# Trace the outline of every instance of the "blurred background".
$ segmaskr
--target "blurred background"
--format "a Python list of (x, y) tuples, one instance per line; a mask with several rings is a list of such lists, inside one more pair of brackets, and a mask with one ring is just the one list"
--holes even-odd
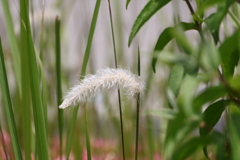
[[(162, 136), (164, 135), (164, 121), (157, 117), (148, 114), (149, 110), (161, 108), (167, 106), (165, 95), (165, 86), (169, 71), (168, 66), (158, 61), (156, 73), (154, 74), (151, 67), (151, 61), (155, 44), (161, 32), (167, 27), (172, 26), (181, 20), (188, 22), (192, 21), (191, 15), (184, 1), (174, 0), (159, 11), (143, 26), (133, 41), (130, 47), (128, 47), (128, 39), (132, 26), (138, 15), (148, 1), (146, 0), (132, 0), (126, 10), (126, 1), (120, 0), (111, 1), (111, 6), (116, 44), (118, 66), (122, 68), (130, 70), (137, 75), (137, 60), (138, 46), (141, 57), (141, 76), (146, 84), (146, 88), (145, 93), (141, 96), (139, 149), (142, 159), (161, 159)], [(41, 37), (43, 41), (43, 50), (41, 56), (47, 81), (48, 89), (47, 95), (48, 99), (48, 138), (52, 158), (57, 158), (59, 149), (58, 134), (58, 121), (56, 93), (55, 46), (55, 19), (57, 15), (61, 21), (61, 32), (62, 80), (63, 94), (78, 82), (86, 46), (93, 12), (96, 0), (32, 0), (30, 3), (30, 17), (33, 37), (36, 50), (40, 55), (41, 41)], [(92, 100), (87, 103), (92, 149), (92, 154), (100, 159), (121, 159), (121, 149), (119, 115), (119, 110), (116, 90), (110, 90), (98, 95)], [(115, 68), (112, 40), (110, 21), (108, 4), (108, 0), (102, 0), (92, 45), (90, 57), (87, 69), (87, 74), (95, 74), (97, 70), (107, 68)], [(19, 111), (18, 105), (16, 80), (13, 69), (10, 46), (2, 7), (0, 7), (0, 34), (2, 41), (10, 88), (15, 114)], [(136, 101), (123, 96), (122, 98), (123, 110), (123, 121), (125, 137), (127, 157), (133, 157), (134, 153), (134, 147), (136, 107)], [(72, 159), (83, 159), (84, 155), (86, 156), (85, 135), (83, 110), (80, 106), (74, 137), (74, 140), (71, 153)], [(9, 0), (10, 7), (16, 35), (20, 34), (19, 9), (19, 2), (16, 0)], [(3, 130), (7, 130), (7, 126), (2, 106), (0, 108), (0, 119)], [(71, 109), (67, 109), (64, 113), (65, 120), (64, 135), (66, 134), (68, 121), (71, 116)], [(22, 119), (21, 114), (16, 114), (16, 122), (22, 136), (21, 127)], [(197, 38), (197, 33), (191, 31), (186, 33), (194, 42)], [(176, 45), (174, 41), (167, 46), (170, 51)], [(2, 102), (0, 98), (0, 106)]]

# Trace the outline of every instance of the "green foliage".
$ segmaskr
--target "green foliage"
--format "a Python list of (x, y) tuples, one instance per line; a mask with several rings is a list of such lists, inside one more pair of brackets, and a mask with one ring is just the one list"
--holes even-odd
[(1, 38), (0, 39), (0, 78), (0, 85), (3, 98), (4, 106), (6, 114), (8, 125), (12, 142), (13, 149), (14, 151), (15, 157), (17, 160), (21, 160), (23, 159), (22, 156), (21, 149), (18, 137), (18, 133), (17, 132), (15, 119), (12, 104), (9, 89), (8, 81), (6, 72), (5, 61), (3, 55), (2, 45)]
[(128, 45), (129, 47), (133, 39), (140, 29), (154, 14), (160, 9), (168, 3), (171, 1), (169, 0), (150, 0), (138, 16), (136, 20), (137, 21), (135, 21), (130, 34), (128, 42)]
[[(161, 32), (154, 49), (154, 53), (152, 59), (152, 68), (155, 73), (157, 70), (157, 60), (167, 64), (171, 71), (168, 80), (168, 85), (166, 90), (166, 94), (168, 98), (168, 104), (169, 108), (156, 110), (148, 113), (168, 119), (167, 129), (165, 135), (165, 143), (164, 154), (166, 159), (186, 159), (190, 157), (194, 157), (194, 153), (202, 148), (207, 159), (210, 151), (213, 155), (215, 153), (207, 149), (207, 146), (213, 146), (217, 149), (215, 155), (220, 159), (229, 159), (229, 157), (236, 159), (240, 159), (238, 143), (239, 143), (239, 125), (236, 124), (239, 120), (239, 114), (231, 114), (226, 120), (228, 124), (226, 130), (221, 134), (214, 132), (214, 127), (221, 118), (222, 113), (228, 114), (227, 110), (233, 102), (236, 108), (240, 108), (239, 79), (239, 71), (235, 70), (239, 67), (239, 37), (239, 28), (233, 27), (233, 33), (229, 36), (225, 36), (223, 40), (218, 37), (224, 33), (220, 26), (226, 22), (226, 17), (229, 13), (232, 18), (234, 23), (238, 24), (239, 16), (232, 13), (231, 6), (236, 5), (235, 0), (210, 0), (206, 1), (196, 0), (197, 6), (196, 12), (191, 5), (191, 1), (186, 0), (187, 6), (193, 17), (193, 21), (189, 22), (180, 22), (173, 27), (168, 27)], [(141, 12), (133, 25), (129, 40), (129, 46), (134, 37), (145, 22), (167, 3), (167, 1), (149, 1), (145, 7)], [(200, 39), (195, 46), (184, 32), (195, 28), (198, 31)], [(178, 51), (166, 51), (165, 47), (174, 37), (176, 39)], [(214, 8), (217, 10), (209, 16), (205, 16), (205, 12), (210, 8)], [(196, 135), (189, 139), (189, 137), (197, 127), (200, 131), (200, 135)], [(222, 145), (230, 143), (232, 147), (230, 151)], [(200, 86), (205, 87), (199, 91)], [(230, 135), (230, 138), (222, 138)], [(207, 104), (207, 109), (203, 110)], [(212, 37), (212, 39), (206, 38), (207, 37)]]
[[(59, 156), (61, 160), (64, 154), (69, 160), (73, 152), (76, 159), (81, 159), (85, 148), (87, 159), (93, 158), (96, 151), (93, 136), (102, 138), (102, 134), (117, 137), (118, 145), (111, 151), (107, 151), (116, 153), (116, 157), (122, 154), (123, 159), (132, 159), (135, 155), (135, 159), (154, 159), (156, 153), (160, 152), (161, 158), (170, 160), (201, 159), (240, 160), (240, 139), (240, 68), (239, 64), (240, 54), (240, 10), (239, 0), (186, 0), (180, 3), (187, 3), (181, 10), (189, 10), (192, 16), (187, 22), (181, 20), (181, 13), (174, 13), (174, 23), (162, 30), (153, 46), (152, 50), (147, 54), (148, 58), (141, 56), (147, 51), (140, 50), (141, 45), (133, 49), (136, 54), (134, 62), (136, 73), (140, 76), (147, 77), (146, 94), (136, 95), (137, 103), (133, 110), (128, 102), (125, 107), (121, 108), (120, 90), (118, 90), (119, 99), (115, 104), (111, 104), (112, 100), (104, 95), (102, 99), (106, 105), (107, 119), (99, 117), (92, 105), (84, 104), (83, 108), (76, 106), (71, 110), (64, 112), (55, 107), (60, 105), (62, 101), (62, 86), (67, 87), (69, 72), (61, 68), (61, 36), (60, 19), (56, 18), (55, 25), (55, 43), (50, 43), (56, 59), (48, 66), (43, 54), (47, 45), (44, 39), (45, 28), (42, 20), (40, 44), (40, 54), (38, 54), (38, 47), (36, 43), (39, 37), (35, 36), (34, 25), (30, 23), (29, 15), (30, 1), (26, 0), (19, 0), (19, 13), (20, 31), (18, 35), (14, 31), (14, 25), (7, 0), (1, 0), (8, 35), (11, 56), (7, 58), (8, 52), (4, 53), (0, 38), (0, 83), (4, 114), (2, 119), (6, 118), (7, 130), (10, 134), (13, 155), (9, 154), (10, 159), (24, 159), (29, 160), (34, 152), (35, 159), (44, 160), (52, 159), (52, 153), (50, 149), (51, 140), (47, 135), (60, 136), (56, 138), (59, 143)], [(172, 0), (148, 0), (134, 22), (126, 45), (130, 46), (136, 35), (147, 21)], [(94, 8), (82, 62), (80, 81), (87, 73), (87, 68), (96, 62), (89, 60), (95, 31), (101, 4), (101, 0), (97, 0)], [(16, 81), (16, 89), (11, 93), (8, 85), (7, 72), (12, 70), (5, 67), (5, 61), (11, 59)], [(122, 57), (123, 48), (117, 53), (119, 40), (114, 34), (114, 23), (112, 15), (110, 15), (110, 23), (115, 60), (115, 67), (117, 67), (117, 56)], [(147, 110), (146, 106), (154, 104), (156, 99), (162, 100), (153, 90), (163, 95), (163, 103), (153, 110)], [(167, 79), (163, 80), (153, 74), (160, 72), (160, 63), (166, 67)], [(48, 109), (57, 113), (56, 122), (50, 123)], [(120, 108), (120, 121), (111, 107), (118, 104)], [(126, 8), (135, 1), (127, 0), (123, 2)], [(150, 60), (147, 71), (144, 67), (146, 59)], [(160, 118), (160, 133), (159, 124), (155, 122), (155, 118)], [(78, 117), (78, 109), (84, 112)], [(116, 20), (121, 25), (120, 18)], [(219, 123), (225, 124), (220, 128)], [(50, 76), (54, 72), (54, 79)], [(52, 37), (46, 34), (47, 39)], [(66, 128), (66, 139), (64, 136)], [(191, 6), (196, 3), (196, 7)]]

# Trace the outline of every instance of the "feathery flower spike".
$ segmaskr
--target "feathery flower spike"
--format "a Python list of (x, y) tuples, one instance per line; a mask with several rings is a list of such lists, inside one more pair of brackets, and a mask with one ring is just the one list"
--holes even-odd
[(76, 86), (72, 88), (64, 98), (64, 99), (63, 103), (58, 107), (62, 109), (63, 109), (71, 105), (83, 104), (83, 103), (87, 101), (87, 99), (94, 97), (97, 93), (99, 93), (105, 89), (117, 88), (124, 89), (126, 94), (130, 97), (132, 97), (136, 98), (137, 94), (142, 92), (145, 87), (145, 83), (142, 81), (140, 77), (135, 75), (128, 70), (121, 69), (117, 69), (107, 68), (106, 69), (102, 69), (98, 71), (95, 75), (88, 75)]

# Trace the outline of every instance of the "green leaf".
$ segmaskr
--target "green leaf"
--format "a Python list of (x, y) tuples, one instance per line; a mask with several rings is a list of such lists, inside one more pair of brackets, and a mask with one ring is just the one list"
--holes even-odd
[(176, 96), (180, 87), (184, 74), (184, 69), (182, 65), (178, 64), (176, 64), (172, 69), (170, 73), (170, 75), (168, 81), (168, 88), (171, 89), (175, 96)]
[(126, 0), (126, 8), (127, 10), (129, 3), (132, 1), (130, 0)]
[(177, 113), (178, 112), (172, 109), (167, 108), (163, 108), (161, 109), (155, 110), (151, 110), (147, 113), (149, 114), (158, 116), (162, 118), (170, 119), (174, 119), (176, 117)]
[[(207, 135), (211, 132), (213, 128), (219, 120), (220, 119), (223, 112), (226, 108), (229, 103), (229, 101), (225, 100), (220, 100), (216, 102), (215, 102), (209, 106), (208, 107), (204, 112), (203, 115), (203, 120), (204, 122), (203, 126), (201, 126), (199, 130), (200, 132), (200, 136), (202, 137)], [(208, 158), (208, 155), (206, 146), (204, 146), (203, 149), (203, 151), (206, 157)]]
[(191, 76), (187, 74), (184, 78), (180, 89), (178, 97), (179, 101), (179, 110), (186, 115), (190, 116), (194, 114), (193, 102), (194, 96), (195, 93), (199, 83), (198, 79), (195, 78), (197, 77)]
[(207, 103), (212, 102), (218, 99), (219, 98), (224, 97), (227, 93), (227, 91), (225, 87), (220, 85), (221, 86), (213, 86), (208, 88), (203, 91), (198, 95), (196, 97), (194, 101), (194, 108), (198, 111), (200, 111), (201, 110), (203, 105)]
[[(180, 27), (185, 31), (193, 29), (197, 28), (196, 27), (194, 23), (188, 23), (182, 22), (173, 27), (166, 28), (160, 35), (155, 46), (155, 47), (154, 51), (162, 51), (164, 48), (174, 37), (172, 33), (173, 30), (175, 30)], [(156, 71), (155, 66), (156, 68), (156, 63), (158, 59), (158, 57), (160, 53), (161, 52), (154, 52), (154, 53), (152, 61), (152, 65), (154, 73)]]
[(219, 39), (219, 28), (222, 21), (225, 16), (228, 12), (228, 10), (231, 5), (234, 1), (235, 0), (229, 0), (222, 3), (219, 3), (218, 7), (217, 12), (212, 14), (208, 17), (205, 20), (205, 22), (213, 37), (216, 44), (218, 43)]
[(129, 47), (133, 39), (140, 29), (145, 23), (147, 21), (160, 9), (172, 0), (150, 0), (138, 16), (134, 23), (133, 27), (132, 27), (128, 42), (128, 45)]
[(239, 52), (240, 44), (239, 46), (240, 40), (240, 30), (236, 31), (231, 37), (227, 38), (221, 45), (219, 48), (220, 56), (221, 54), (222, 65), (222, 69), (224, 77), (228, 78), (232, 76), (233, 75), (235, 66), (238, 64), (239, 58)]
[(16, 75), (16, 80), (20, 94), (21, 96), (21, 67), (20, 54), (19, 47), (17, 43), (17, 39), (15, 34), (14, 31), (14, 26), (11, 15), (9, 5), (8, 0), (2, 0), (2, 7), (4, 12), (6, 23), (6, 27), (9, 39), (9, 43), (12, 54), (14, 70)]
[(2, 93), (4, 106), (6, 114), (7, 121), (9, 129), (10, 135), (14, 153), (16, 160), (22, 160), (21, 148), (20, 145), (18, 137), (18, 135), (16, 127), (15, 119), (10, 96), (9, 88), (6, 71), (5, 65), (2, 48), (1, 39), (0, 37), (0, 85)]
[[(93, 15), (90, 29), (88, 37), (88, 40), (84, 56), (81, 73), (81, 80), (84, 77), (86, 73), (86, 69), (90, 54), (92, 42), (93, 37), (95, 29), (98, 16), (100, 6), (101, 2), (101, 0), (97, 0), (95, 6), (94, 12)], [(66, 151), (66, 159), (68, 160), (70, 154), (72, 141), (73, 139), (73, 135), (76, 122), (77, 118), (77, 114), (78, 112), (79, 106), (77, 106), (73, 108), (73, 114), (71, 118), (71, 121), (69, 129), (67, 133)]]
[(204, 126), (200, 128), (200, 135), (203, 136), (209, 134), (220, 118), (223, 112), (227, 106), (229, 102), (228, 100), (220, 100), (216, 102), (215, 102), (209, 106), (207, 108), (203, 113), (203, 116)]
[(202, 147), (207, 145), (212, 142), (213, 137), (211, 136), (205, 136), (203, 137), (194, 137), (188, 140), (178, 147), (174, 153), (172, 158), (170, 159), (175, 160), (182, 160), (189, 159), (187, 158), (199, 149), (203, 148)]
[(164, 154), (166, 157), (166, 159), (172, 159), (173, 154), (177, 146), (179, 146), (190, 133), (197, 128), (199, 124), (199, 120), (191, 118), (191, 122), (184, 114), (183, 115), (180, 111), (175, 117), (174, 119), (170, 120), (169, 121), (167, 128), (165, 141), (164, 144)]

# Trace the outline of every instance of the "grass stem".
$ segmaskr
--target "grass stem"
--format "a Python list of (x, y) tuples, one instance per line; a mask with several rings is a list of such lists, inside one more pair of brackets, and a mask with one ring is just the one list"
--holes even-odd
[[(120, 91), (118, 88), (118, 92), (119, 108), (120, 123), (121, 129), (121, 134), (122, 148), (122, 152), (123, 160), (125, 160), (125, 155), (124, 140), (123, 122), (122, 113), (121, 98)], [(115, 68), (117, 69), (117, 59), (116, 48), (115, 41), (114, 30), (112, 18), (111, 5), (110, 0), (108, 0), (109, 8), (110, 21), (111, 25), (112, 36), (112, 40), (113, 44), (114, 52)]]

